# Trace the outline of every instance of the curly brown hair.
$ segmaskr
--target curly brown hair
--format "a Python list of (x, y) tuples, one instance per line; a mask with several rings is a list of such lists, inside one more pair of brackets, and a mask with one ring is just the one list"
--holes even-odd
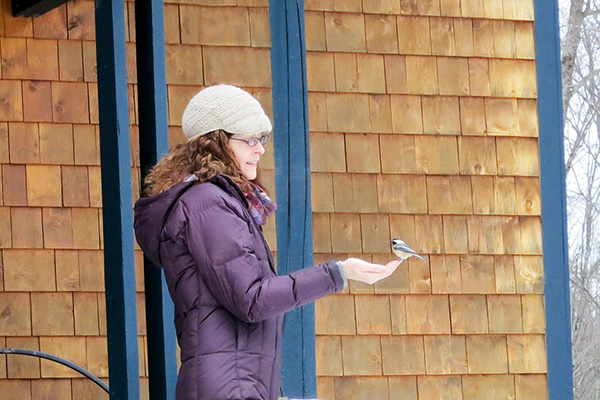
[[(252, 184), (243, 174), (228, 144), (228, 140), (232, 135), (222, 130), (216, 130), (185, 143), (178, 145), (174, 148), (151, 169), (144, 181), (144, 195), (148, 196), (160, 193), (168, 189), (172, 186), (183, 181), (192, 174), (198, 178), (198, 183), (206, 182), (218, 174), (225, 174), (233, 179), (245, 193), (252, 193)], [(259, 184), (255, 179), (254, 183)]]

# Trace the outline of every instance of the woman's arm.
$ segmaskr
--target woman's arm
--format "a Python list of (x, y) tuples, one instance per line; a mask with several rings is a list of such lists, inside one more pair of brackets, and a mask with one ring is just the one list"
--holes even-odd
[(332, 262), (305, 268), (285, 276), (271, 276), (269, 270), (268, 260), (259, 260), (256, 255), (253, 236), (246, 221), (225, 201), (221, 201), (206, 209), (199, 212), (186, 212), (188, 219), (186, 238), (189, 249), (198, 267), (200, 276), (204, 279), (212, 294), (222, 305), (237, 317), (247, 322), (254, 322), (273, 317), (337, 291), (343, 289), (343, 279), (336, 263)]

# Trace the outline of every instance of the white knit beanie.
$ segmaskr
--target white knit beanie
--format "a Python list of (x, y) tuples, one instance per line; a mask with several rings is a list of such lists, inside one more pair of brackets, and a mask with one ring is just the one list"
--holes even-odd
[(195, 95), (188, 104), (182, 116), (182, 124), (183, 132), (187, 138), (191, 140), (210, 132), (221, 129), (229, 133), (249, 136), (272, 131), (272, 126), (260, 103), (249, 93), (235, 86), (220, 84), (205, 88)]

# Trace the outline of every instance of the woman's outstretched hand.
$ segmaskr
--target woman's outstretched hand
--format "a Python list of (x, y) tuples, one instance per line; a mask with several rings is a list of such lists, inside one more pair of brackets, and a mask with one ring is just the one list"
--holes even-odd
[(402, 262), (404, 260), (400, 259), (394, 260), (385, 265), (376, 264), (370, 263), (358, 258), (350, 258), (342, 262), (345, 275), (348, 279), (360, 281), (365, 283), (372, 284), (391, 275)]

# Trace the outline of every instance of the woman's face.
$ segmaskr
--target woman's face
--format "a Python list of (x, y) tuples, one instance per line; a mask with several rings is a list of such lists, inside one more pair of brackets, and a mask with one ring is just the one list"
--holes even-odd
[(254, 180), (257, 175), (257, 165), (261, 156), (265, 153), (265, 149), (259, 141), (256, 145), (252, 147), (245, 141), (251, 137), (259, 139), (262, 135), (258, 134), (249, 137), (249, 136), (234, 135), (228, 142), (230, 148), (233, 152), (235, 159), (238, 163), (243, 174), (249, 180)]

